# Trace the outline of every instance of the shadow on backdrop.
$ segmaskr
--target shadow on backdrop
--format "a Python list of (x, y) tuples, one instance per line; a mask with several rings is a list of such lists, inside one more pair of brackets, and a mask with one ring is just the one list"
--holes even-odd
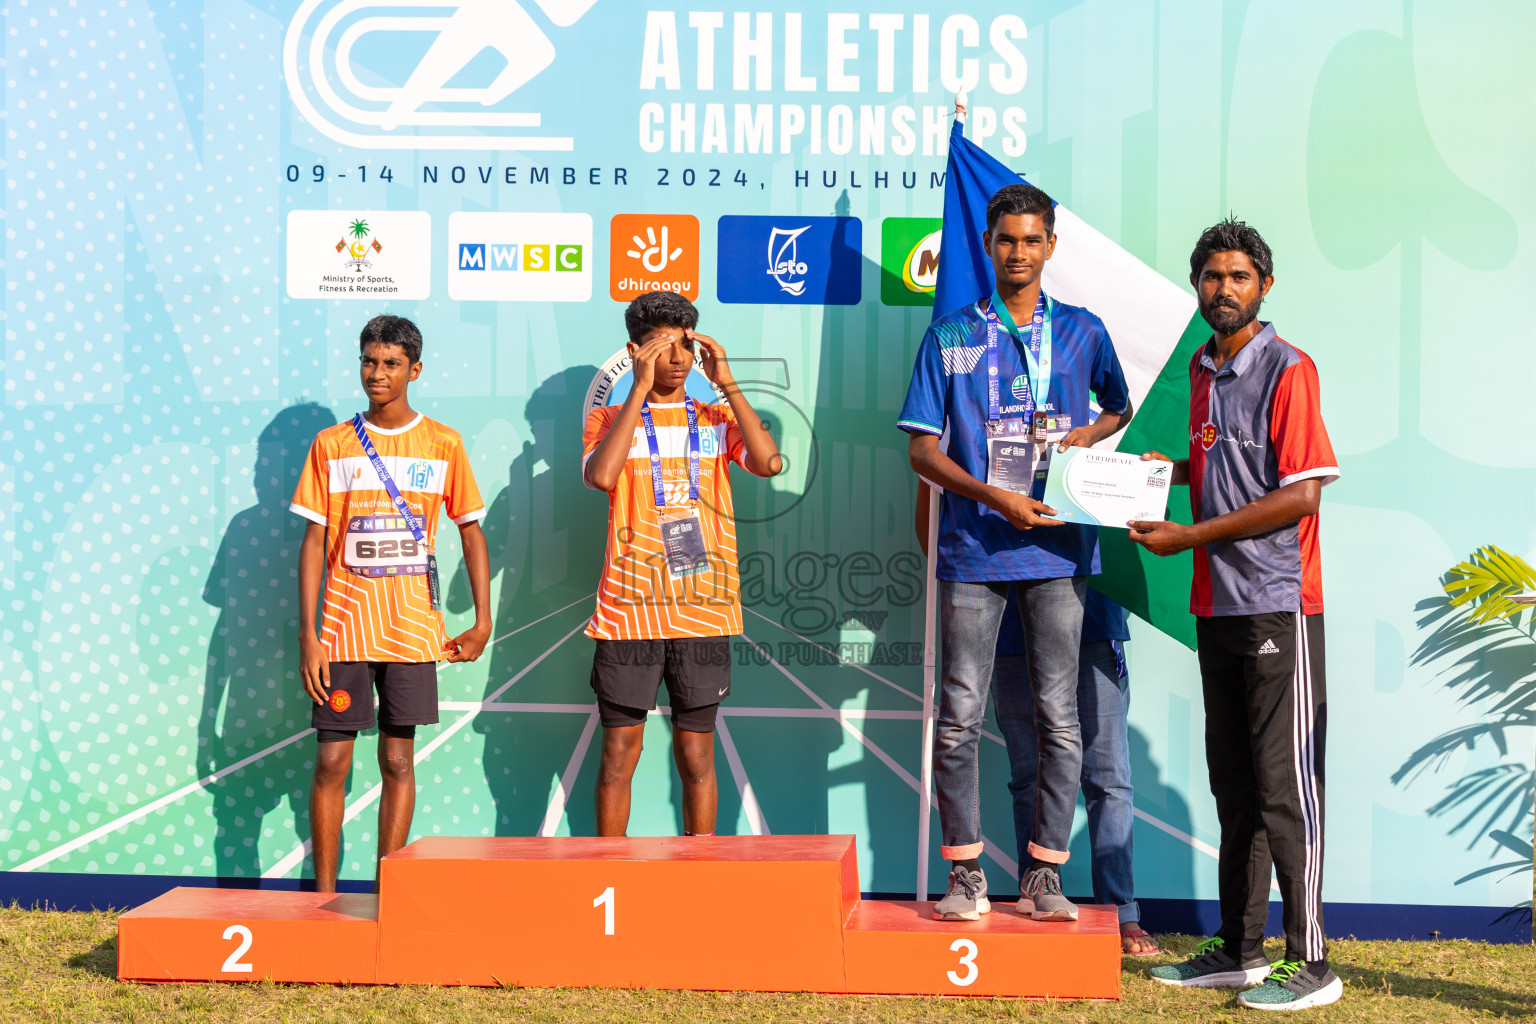
[[(283, 408), (259, 434), (251, 471), (256, 503), (234, 514), (220, 542), (201, 597), (219, 612), (208, 647), (202, 712), (198, 728), (200, 777), (217, 771), (309, 727), (309, 704), (299, 681), (297, 577), (298, 553), (306, 522), (287, 510), (315, 434), (337, 423), (332, 411), (312, 402)], [(307, 839), (307, 803), (313, 744), (302, 739), (221, 780), (214, 792), (216, 874), (222, 877), (259, 877), (263, 868), (258, 847), (265, 817), (287, 800), (293, 813), (296, 840)]]
[[(921, 562), (911, 555), (913, 482), (895, 420), (929, 309), (892, 313), (877, 302), (881, 267), (849, 246), (845, 222), (833, 240), (833, 253), (860, 260), (861, 304), (823, 306), (813, 391), (806, 381), (785, 379), (777, 388), (766, 384), (749, 396), (792, 463), (784, 479), (807, 479), (804, 495), (769, 482), (736, 488), (745, 632), (784, 665), (737, 664), (733, 704), (804, 707), (811, 703), (784, 672), (835, 710), (885, 709), (919, 711), (919, 703), (801, 641), (801, 637), (836, 650), (840, 642), (909, 642), (908, 616), (894, 616), (888, 570), (893, 556), (912, 557), (918, 586), (898, 595), (921, 605)], [(727, 719), (770, 830), (779, 835), (861, 831), (860, 865), (867, 891), (911, 891), (915, 863), (917, 793), (834, 718), (756, 719)], [(920, 726), (916, 721), (853, 719), (849, 725), (916, 777)], [(868, 670), (911, 690), (912, 666), (871, 663)], [(844, 190), (828, 208), (806, 210), (807, 214), (849, 217), (852, 203)], [(775, 356), (775, 340), (765, 335), (760, 348), (765, 359)], [(901, 336), (880, 336), (894, 322)], [(866, 242), (875, 222), (865, 220)], [(784, 644), (797, 655), (785, 659)]]
[[(606, 506), (581, 480), (583, 400), (598, 367), (585, 365), (567, 369), (543, 381), (528, 399), (523, 414), (533, 434), (507, 468), (506, 479), (483, 520), (493, 581), (500, 578), (492, 637), (502, 637), (595, 589), (605, 533)], [(489, 711), (478, 713), (472, 728), (486, 736), (481, 764), (496, 811), (496, 836), (535, 835), (549, 806), (552, 779), (540, 771), (530, 773), (530, 764), (552, 764), (558, 781), (583, 721), (578, 715)], [(488, 651), (490, 661), (484, 699), (490, 697), (547, 647), (546, 632), (529, 631), (499, 642)], [(585, 673), (542, 684), (533, 695), (514, 688), (497, 699), (504, 701), (534, 700), (561, 703), (590, 703), (593, 699)], [(450, 611), (463, 612), (473, 607), (466, 574), (461, 565), (450, 584), (447, 604)], [(589, 608), (572, 607), (555, 623), (561, 636)], [(582, 803), (573, 792), (569, 805), (572, 822), (580, 821)], [(570, 567), (572, 558), (592, 562), (591, 570)]]
[[(1193, 835), (1194, 825), (1186, 799), (1163, 779), (1162, 768), (1152, 757), (1147, 735), (1134, 725), (1129, 730), (1129, 743), (1135, 801), (1138, 814), (1135, 832), (1136, 897), (1142, 908), (1142, 927), (1156, 933), (1209, 934), (1215, 922), (1200, 913), (1203, 902), (1189, 898), (1195, 891), (1195, 857), (1197, 852), (1188, 839), (1170, 834), (1166, 829), (1173, 829), (1187, 837)], [(1168, 898), (1148, 897), (1144, 893), (1178, 894)], [(1157, 824), (1147, 821), (1155, 817)]]

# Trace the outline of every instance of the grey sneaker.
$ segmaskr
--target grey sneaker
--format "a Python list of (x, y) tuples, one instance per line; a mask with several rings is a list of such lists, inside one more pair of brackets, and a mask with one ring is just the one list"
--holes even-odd
[(1237, 998), (1239, 1004), (1250, 1009), (1267, 1010), (1296, 1010), (1331, 1004), (1342, 998), (1343, 982), (1325, 965), (1310, 969), (1302, 961), (1281, 961), (1275, 963), (1262, 984), (1240, 994)]
[(1020, 914), (1029, 916), (1038, 921), (1076, 921), (1078, 917), (1078, 908), (1063, 896), (1058, 872), (1041, 866), (1026, 874), (1021, 884), (1021, 894), (1015, 910)]
[(934, 905), (933, 916), (940, 920), (959, 920), (974, 921), (991, 910), (985, 877), (982, 871), (957, 866), (951, 871), (947, 895)]
[(1153, 979), (1168, 985), (1186, 987), (1241, 988), (1259, 984), (1271, 971), (1261, 947), (1239, 961), (1226, 951), (1223, 940), (1217, 936), (1202, 941), (1191, 958), (1181, 963), (1153, 967), (1149, 973)]

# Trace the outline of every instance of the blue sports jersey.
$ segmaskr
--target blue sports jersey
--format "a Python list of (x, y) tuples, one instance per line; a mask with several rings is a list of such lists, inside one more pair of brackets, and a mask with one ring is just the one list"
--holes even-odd
[[(904, 430), (942, 436), (948, 429), (948, 454), (964, 471), (985, 482), (987, 474), (987, 322), (975, 303), (933, 321), (920, 344), (907, 397), (897, 424)], [(1097, 527), (1072, 524), (1022, 531), (977, 502), (944, 495), (941, 503), (937, 574), (941, 580), (970, 582), (1025, 580), (1091, 575), (1099, 571)], [(1090, 390), (1104, 411), (1124, 412), (1130, 403), (1126, 380), (1103, 321), (1086, 309), (1051, 300), (1053, 368), (1044, 411), (1069, 416), (1074, 427), (1090, 423)], [(1022, 348), (1008, 320), (999, 339), (998, 365), (1005, 418), (1028, 417), (1032, 411), (1026, 386), (1022, 396), (1008, 384), (1027, 372)]]
[[(1129, 640), (1128, 614), (1124, 608), (1089, 587), (1086, 598), (1081, 639), (1083, 644), (1107, 640), (1124, 642)], [(1010, 589), (1007, 605), (999, 631), (996, 655), (1023, 655), (1027, 649), (1021, 622), (1021, 615), (1014, 591)]]

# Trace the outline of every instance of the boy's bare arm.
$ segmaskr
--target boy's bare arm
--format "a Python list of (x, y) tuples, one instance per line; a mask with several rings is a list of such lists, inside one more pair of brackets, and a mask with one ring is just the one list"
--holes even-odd
[(479, 522), (475, 521), (460, 526), (462, 550), (475, 608), (475, 624), (467, 631), (447, 641), (445, 648), (448, 662), (465, 662), (477, 660), (483, 652), (490, 638), (492, 627), (489, 591), (489, 562), (486, 538)]
[(586, 481), (591, 487), (610, 492), (617, 484), (632, 446), (635, 429), (640, 421), (641, 409), (653, 385), (656, 358), (671, 341), (667, 339), (654, 339), (640, 347), (634, 356), (632, 386), (631, 391), (607, 432), (586, 462), (584, 473)]
[(735, 416), (742, 433), (746, 451), (745, 467), (756, 476), (771, 477), (782, 471), (783, 461), (776, 444), (766, 426), (753, 409), (731, 373), (724, 348), (716, 339), (690, 329), (686, 334), (704, 350), (704, 369), (708, 377), (725, 396)]
[(301, 545), (299, 557), (299, 637), (301, 663), (301, 679), (306, 695), (316, 703), (324, 703), (328, 698), (329, 672), (327, 651), (317, 636), (315, 617), (325, 565), (325, 525), (309, 521)]

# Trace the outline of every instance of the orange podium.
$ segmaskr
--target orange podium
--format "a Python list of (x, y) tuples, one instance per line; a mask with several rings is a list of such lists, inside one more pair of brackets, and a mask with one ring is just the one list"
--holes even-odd
[(384, 859), (381, 876), (379, 981), (405, 983), (830, 991), (843, 990), (842, 925), (860, 898), (855, 853), (852, 836), (613, 838), (424, 838)]
[(1078, 999), (1119, 997), (1121, 945), (1115, 908), (1083, 906), (1077, 923), (1039, 922), (1018, 915), (1012, 906), (993, 902), (993, 911), (976, 922), (935, 921), (931, 903), (864, 901), (854, 910), (844, 930), (847, 991), (871, 994), (940, 994), (982, 996), (1026, 996)]
[(375, 984), (377, 973), (377, 898), (371, 895), (179, 887), (119, 917), (118, 978), (137, 981), (263, 981), (353, 984)]
[(1121, 944), (1113, 908), (1084, 907), (1076, 924), (1035, 924), (1001, 903), (979, 922), (935, 922), (929, 903), (861, 900), (853, 836), (745, 836), (670, 838), (424, 838), (383, 859), (379, 896), (179, 888), (119, 918), (119, 978), (133, 981), (258, 980), (341, 983), (617, 987), (1118, 999)]

